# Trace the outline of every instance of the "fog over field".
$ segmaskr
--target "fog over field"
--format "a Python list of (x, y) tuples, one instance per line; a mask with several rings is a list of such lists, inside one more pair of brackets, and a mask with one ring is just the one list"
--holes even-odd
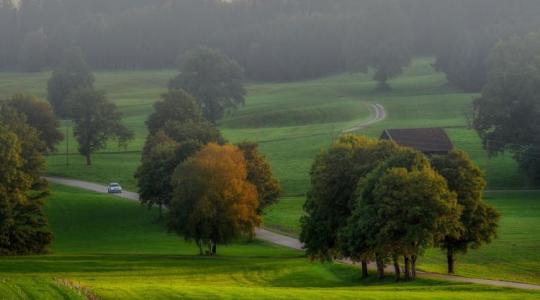
[(17, 0), (0, 0), (0, 299), (540, 299), (540, 7), (537, 0)]

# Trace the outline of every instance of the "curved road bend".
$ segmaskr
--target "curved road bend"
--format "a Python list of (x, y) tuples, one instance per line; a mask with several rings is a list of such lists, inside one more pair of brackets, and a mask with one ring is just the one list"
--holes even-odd
[[(502, 287), (514, 288), (532, 290), (540, 290), (540, 285), (504, 281), (462, 277), (444, 274), (424, 272), (418, 272), (419, 277), (443, 280), (455, 282), (471, 283)], [(260, 228), (256, 230), (257, 238), (274, 244), (298, 250), (303, 250), (303, 245), (298, 239), (279, 234), (265, 229)], [(89, 182), (71, 179), (56, 177), (45, 177), (48, 181), (59, 184), (105, 194), (107, 193), (107, 186)], [(139, 194), (132, 192), (125, 191), (120, 194), (111, 194), (114, 196), (125, 199), (138, 202), (139, 198)], [(343, 260), (342, 263), (354, 265), (351, 261), (350, 261)], [(387, 271), (392, 272), (391, 267)]]
[(387, 113), (384, 107), (380, 104), (370, 104), (372, 111), (369, 118), (360, 123), (353, 126), (353, 127), (342, 130), (342, 133), (351, 133), (368, 127), (374, 124), (382, 121), (386, 119), (387, 117)]

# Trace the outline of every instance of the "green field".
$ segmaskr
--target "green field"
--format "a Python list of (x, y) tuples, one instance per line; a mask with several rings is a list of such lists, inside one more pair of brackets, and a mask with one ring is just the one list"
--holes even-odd
[[(416, 59), (403, 75), (391, 82), (394, 89), (390, 92), (382, 94), (373, 93), (374, 83), (367, 74), (347, 74), (316, 80), (287, 83), (252, 83), (247, 86), (248, 94), (245, 106), (227, 116), (220, 125), (227, 139), (233, 142), (248, 140), (259, 141), (262, 150), (268, 157), (288, 196), (303, 195), (309, 187), (309, 170), (313, 157), (344, 129), (355, 125), (370, 115), (369, 103), (382, 103), (388, 111), (388, 119), (360, 132), (377, 138), (384, 128), (440, 126), (448, 127), (448, 132), (458, 148), (466, 150), (486, 172), (491, 189), (531, 188), (526, 178), (519, 173), (513, 160), (507, 155), (488, 159), (475, 132), (467, 129), (464, 110), (477, 95), (464, 93), (448, 88), (443, 74), (435, 73), (431, 66), (432, 59)], [(95, 155), (93, 167), (85, 167), (83, 158), (78, 155), (74, 140), (70, 139), (70, 164), (66, 167), (65, 144), (59, 145), (59, 153), (48, 158), (50, 174), (104, 182), (119, 181), (132, 190), (136, 186), (132, 176), (140, 160), (140, 150), (146, 136), (144, 122), (152, 109), (152, 105), (165, 90), (168, 79), (174, 75), (174, 71), (102, 71), (96, 72), (97, 88), (106, 91), (110, 99), (117, 103), (125, 117), (124, 122), (137, 133), (135, 140), (125, 149), (119, 149), (112, 141), (107, 149)], [(6, 97), (18, 91), (45, 96), (48, 73), (26, 74), (2, 72), (0, 76), (0, 97)]]
[[(253, 296), (285, 298), (289, 295), (306, 298), (321, 294), (348, 297), (359, 291), (366, 297), (400, 297), (400, 291), (413, 290), (418, 297), (433, 298), (435, 294), (444, 299), (450, 297), (449, 291), (475, 292), (486, 291), (485, 297), (505, 297), (506, 293), (467, 286), (425, 282), (403, 285), (357, 286), (356, 273), (346, 267), (309, 264), (295, 252), (259, 243), (237, 245), (222, 250), (224, 266), (216, 266), (216, 287), (208, 288), (206, 281), (211, 277), (195, 267), (208, 260), (191, 256), (193, 248), (166, 234), (155, 220), (155, 214), (121, 201), (107, 203), (105, 196), (91, 196), (92, 201), (84, 201), (90, 195), (54, 186), (55, 195), (48, 208), (57, 237), (52, 256), (3, 259), (0, 271), (12, 274), (5, 277), (1, 292), (18, 283), (32, 292), (32, 277), (44, 282), (40, 287), (51, 292), (58, 287), (53, 278), (72, 274), (69, 278), (90, 286), (102, 296), (125, 297), (143, 292), (195, 297), (227, 295), (232, 298)], [(345, 74), (317, 80), (287, 83), (249, 83), (246, 105), (226, 117), (219, 125), (225, 136), (232, 142), (250, 140), (259, 142), (262, 152), (267, 155), (285, 191), (285, 196), (278, 205), (267, 209), (264, 226), (293, 236), (298, 234), (304, 196), (309, 187), (309, 171), (313, 158), (345, 129), (366, 120), (370, 114), (369, 103), (380, 103), (386, 108), (389, 118), (358, 133), (376, 137), (386, 128), (444, 126), (457, 147), (468, 152), (486, 172), (490, 189), (523, 189), (532, 187), (518, 171), (515, 163), (508, 154), (489, 159), (482, 149), (478, 136), (467, 128), (464, 110), (477, 95), (462, 93), (447, 86), (444, 75), (433, 72), (431, 59), (416, 59), (401, 77), (391, 81), (393, 91), (381, 94), (373, 93), (374, 83), (367, 74)], [(109, 98), (118, 104), (125, 117), (124, 122), (136, 132), (136, 139), (125, 149), (119, 149), (112, 141), (107, 148), (93, 157), (94, 165), (86, 168), (83, 158), (78, 154), (73, 139), (69, 139), (69, 166), (66, 165), (65, 143), (59, 145), (59, 152), (47, 158), (50, 174), (104, 183), (118, 181), (131, 191), (136, 189), (133, 173), (139, 164), (142, 145), (146, 136), (144, 122), (175, 71), (96, 71), (97, 88), (107, 91)], [(515, 192), (509, 193), (488, 193), (488, 198), (503, 214), (499, 240), (459, 259), (457, 268), (460, 275), (540, 283), (540, 257), (538, 250), (540, 243), (540, 231), (536, 229), (540, 218), (540, 193)], [(27, 74), (0, 72), (0, 99), (19, 91), (44, 96), (49, 73)], [(435, 250), (428, 252), (421, 262), (421, 269), (444, 272), (444, 263), (442, 254)], [(178, 277), (159, 279), (159, 273), (177, 273)], [(232, 265), (244, 266), (226, 274), (220, 272)], [(63, 270), (56, 272), (54, 266), (60, 260)], [(129, 288), (121, 284), (129, 279), (133, 283)], [(59, 223), (58, 218), (63, 220), (69, 216), (70, 223)], [(212, 269), (213, 260), (203, 267)], [(122, 210), (128, 211), (133, 215), (123, 216)], [(188, 273), (197, 284), (190, 284)], [(183, 255), (180, 263), (174, 255)], [(153, 278), (151, 285), (144, 281)]]
[[(311, 263), (300, 252), (270, 245), (262, 242), (239, 242), (227, 247), (219, 247), (219, 256), (211, 258), (196, 256), (197, 248), (166, 232), (157, 220), (157, 215), (130, 201), (59, 186), (53, 186), (54, 192), (46, 206), (55, 238), (50, 255), (0, 258), (0, 294), (2, 299), (59, 299), (80, 299), (79, 291), (83, 289), (87, 292), (105, 299), (205, 299), (212, 298), (235, 299), (311, 299), (315, 298), (342, 299), (480, 299), (534, 299), (540, 296), (539, 292), (533, 292), (427, 280), (396, 284), (390, 278), (385, 282), (360, 281), (358, 269), (344, 265)], [(71, 286), (83, 287), (77, 290)]]

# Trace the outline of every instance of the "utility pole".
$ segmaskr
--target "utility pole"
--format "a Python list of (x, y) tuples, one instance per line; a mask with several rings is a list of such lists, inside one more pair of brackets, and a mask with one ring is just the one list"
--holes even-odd
[(66, 135), (65, 133), (66, 139), (66, 166), (69, 167), (69, 123), (67, 123), (66, 126)]

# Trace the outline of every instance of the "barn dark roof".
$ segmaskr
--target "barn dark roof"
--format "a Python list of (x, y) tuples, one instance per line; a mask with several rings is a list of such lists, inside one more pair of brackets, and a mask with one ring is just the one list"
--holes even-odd
[(392, 140), (400, 145), (410, 147), (420, 151), (426, 154), (442, 154), (447, 153), (453, 149), (453, 145), (445, 131), (441, 128), (418, 128), (414, 129), (385, 129), (380, 139)]

